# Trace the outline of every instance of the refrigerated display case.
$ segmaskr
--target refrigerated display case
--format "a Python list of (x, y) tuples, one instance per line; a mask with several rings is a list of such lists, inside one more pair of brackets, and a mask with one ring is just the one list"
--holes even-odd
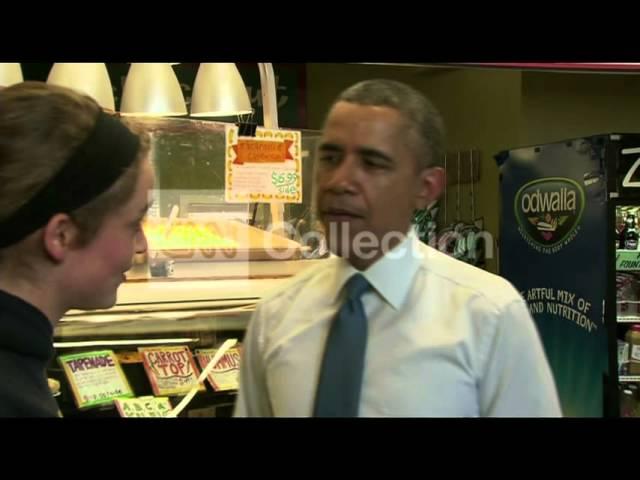
[(611, 160), (608, 165), (610, 176), (609, 186), (608, 231), (607, 255), (608, 261), (607, 276), (608, 284), (606, 317), (609, 327), (609, 362), (613, 380), (610, 386), (611, 416), (640, 417), (640, 362), (640, 349), (638, 345), (640, 334), (640, 252), (638, 246), (638, 217), (640, 210), (640, 135), (623, 135), (618, 143), (610, 149)]
[(640, 262), (632, 263), (640, 254), (636, 250), (620, 251), (617, 244), (616, 219), (623, 212), (640, 206), (640, 170), (640, 135), (612, 133), (508, 150), (495, 155), (500, 171), (501, 195), (501, 223), (499, 243), (499, 273), (512, 282), (521, 292), (528, 304), (543, 342), (556, 381), (564, 416), (580, 417), (619, 416), (621, 410), (630, 411), (631, 400), (637, 399), (637, 387), (620, 391), (621, 381), (625, 385), (640, 381), (640, 377), (618, 376), (618, 338), (623, 338), (629, 324), (640, 318), (632, 313), (636, 303), (616, 301), (616, 275), (620, 285), (628, 289), (632, 278), (626, 270), (640, 269)]
[[(610, 369), (614, 373), (611, 388), (612, 404), (611, 415), (626, 417), (640, 417), (640, 341), (640, 253), (635, 231), (637, 227), (636, 220), (640, 214), (640, 194), (631, 189), (640, 187), (628, 184), (628, 180), (624, 186), (620, 182), (618, 191), (614, 192), (611, 198), (609, 230), (609, 268), (607, 298), (611, 308), (607, 309), (607, 318), (610, 328)], [(635, 155), (634, 162), (626, 161), (628, 168), (635, 167), (635, 162), (640, 162), (640, 137), (636, 144), (639, 148), (625, 147), (626, 155)]]
[(625, 417), (640, 417), (640, 399), (638, 395), (638, 385), (640, 381), (640, 329), (640, 252), (638, 248), (636, 219), (640, 211), (640, 202), (629, 199), (616, 200), (613, 207), (615, 211), (615, 234), (613, 240), (615, 252), (615, 313), (612, 308), (611, 322), (613, 326), (610, 346), (616, 353), (615, 370), (617, 377), (615, 393), (619, 407), (619, 415)]
[[(319, 132), (302, 130), (302, 203), (285, 205), (284, 220), (292, 227), (287, 230), (272, 230), (269, 204), (229, 203), (224, 202), (225, 123), (184, 119), (127, 118), (132, 127), (148, 132), (151, 139), (151, 154), (156, 176), (156, 189), (150, 194), (152, 205), (143, 228), (149, 239), (149, 251), (138, 257), (119, 290), (116, 305), (108, 310), (87, 312), (70, 310), (57, 326), (54, 335), (56, 353), (48, 372), (50, 378), (61, 383), (56, 395), (63, 416), (119, 416), (113, 403), (94, 408), (78, 408), (71, 386), (58, 360), (59, 355), (102, 350), (113, 350), (136, 397), (153, 396), (152, 385), (144, 367), (139, 348), (153, 346), (186, 346), (194, 353), (200, 349), (219, 347), (226, 339), (236, 338), (241, 346), (245, 329), (257, 302), (271, 290), (282, 285), (292, 276), (324, 259), (327, 253), (312, 235), (305, 241), (305, 234), (315, 231), (316, 222), (312, 206), (312, 176), (314, 152)], [(216, 390), (207, 382), (206, 391), (198, 393), (180, 416), (230, 416), (235, 399), (235, 390)], [(174, 408), (183, 395), (169, 397)]]

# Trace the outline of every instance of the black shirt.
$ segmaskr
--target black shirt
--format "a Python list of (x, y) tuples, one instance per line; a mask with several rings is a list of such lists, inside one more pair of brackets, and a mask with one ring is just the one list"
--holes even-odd
[(58, 406), (49, 389), (46, 372), (47, 366), (53, 355), (53, 327), (44, 314), (32, 305), (15, 296), (0, 290), (0, 417), (58, 417)]

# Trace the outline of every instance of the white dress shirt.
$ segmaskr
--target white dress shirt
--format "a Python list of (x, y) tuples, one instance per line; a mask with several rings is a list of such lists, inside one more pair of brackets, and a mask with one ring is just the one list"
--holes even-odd
[[(364, 417), (385, 416), (401, 417), (560, 416), (561, 412), (555, 384), (538, 334), (526, 304), (514, 287), (505, 279), (451, 258), (422, 243), (411, 231), (404, 241), (362, 273), (373, 287), (362, 296), (368, 323), (368, 336), (359, 415)], [(330, 324), (342, 304), (344, 283), (357, 271), (342, 258), (334, 257), (298, 275), (259, 304), (246, 332), (240, 376), (240, 386), (235, 411), (235, 416), (311, 416), (325, 344)]]

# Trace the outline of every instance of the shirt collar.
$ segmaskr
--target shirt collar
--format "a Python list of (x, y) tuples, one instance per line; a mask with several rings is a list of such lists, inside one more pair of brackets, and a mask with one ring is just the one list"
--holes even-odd
[(336, 264), (334, 284), (336, 288), (333, 301), (337, 301), (340, 293), (347, 280), (357, 273), (361, 273), (381, 296), (387, 302), (396, 310), (400, 309), (405, 300), (421, 262), (420, 252), (418, 247), (419, 241), (412, 227), (405, 238), (397, 245), (362, 273), (352, 266), (344, 258), (335, 258)]

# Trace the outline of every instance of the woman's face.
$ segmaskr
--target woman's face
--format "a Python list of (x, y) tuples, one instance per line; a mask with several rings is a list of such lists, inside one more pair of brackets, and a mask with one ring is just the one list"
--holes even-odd
[(118, 209), (106, 216), (96, 235), (88, 244), (73, 251), (69, 258), (69, 268), (65, 279), (66, 289), (70, 294), (69, 302), (70, 308), (85, 309), (96, 309), (109, 308), (115, 304), (117, 296), (117, 290), (121, 283), (125, 281), (125, 272), (131, 268), (134, 254), (144, 253), (147, 249), (147, 241), (142, 228), (142, 222), (147, 211), (149, 195), (154, 185), (154, 176), (150, 160), (144, 160), (139, 172), (135, 190), (128, 202)]

